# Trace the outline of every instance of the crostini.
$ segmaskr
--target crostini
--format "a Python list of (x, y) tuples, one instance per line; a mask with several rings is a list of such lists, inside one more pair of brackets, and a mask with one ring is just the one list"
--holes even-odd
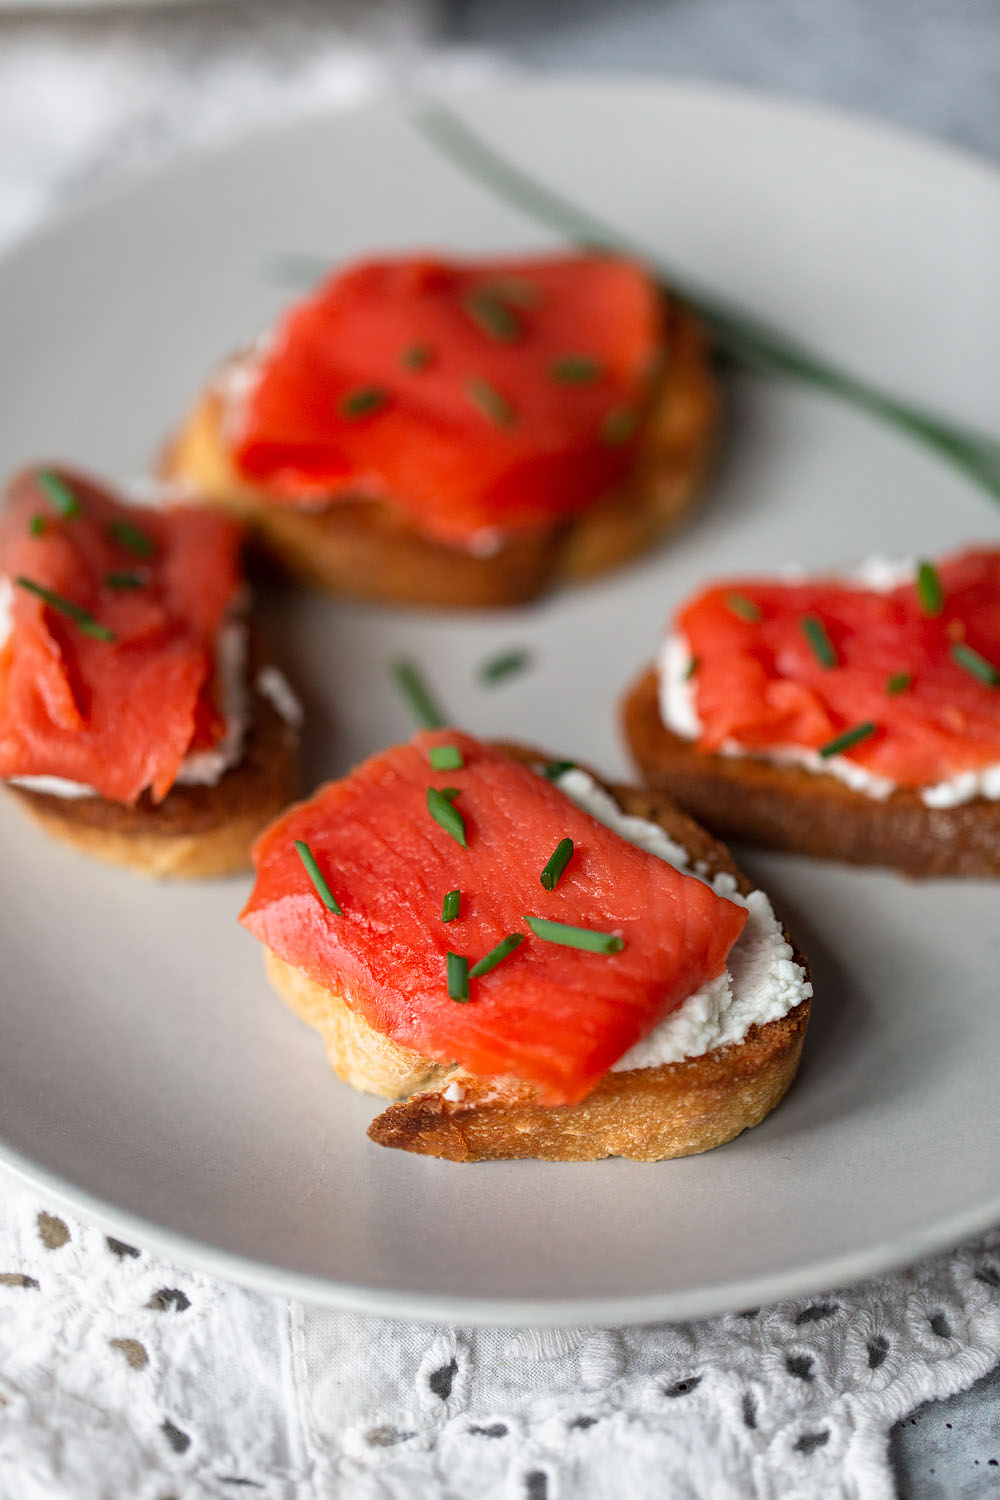
[(50, 834), (86, 853), (156, 877), (207, 877), (246, 868), (251, 840), (297, 792), (297, 706), (278, 670), (257, 661), (248, 637), (247, 596), (240, 569), (241, 530), (233, 520), (198, 507), (148, 507), (125, 503), (91, 479), (55, 467), (26, 470), (10, 482), (0, 516), (0, 779), (26, 812)]
[(348, 266), (291, 309), (255, 350), (228, 360), (167, 447), (165, 476), (240, 517), (298, 576), (340, 593), (396, 603), (467, 607), (513, 604), (532, 598), (556, 580), (594, 575), (643, 551), (676, 523), (698, 493), (716, 426), (717, 397), (700, 324), (636, 263), (609, 255), (577, 254), (525, 259), (382, 258)]
[(357, 1089), (399, 1100), (374, 1121), (368, 1134), (380, 1145), (461, 1161), (519, 1157), (586, 1161), (613, 1155), (648, 1161), (709, 1150), (761, 1121), (782, 1098), (796, 1072), (810, 1010), (810, 978), (764, 896), (740, 874), (725, 850), (663, 796), (603, 786), (589, 773), (522, 748), (488, 746), (455, 729), (422, 731), (409, 743), (384, 751), (285, 814), (255, 845), (256, 883), (240, 920), (265, 946), (270, 979), (290, 1006), (322, 1034), (333, 1069)]
[(848, 575), (789, 581), (744, 577), (713, 584), (678, 610), (655, 666), (645, 670), (622, 704), (625, 737), (647, 784), (668, 791), (685, 809), (719, 835), (828, 859), (892, 866), (911, 875), (1000, 876), (1000, 549), (967, 550), (938, 562), (872, 560)]

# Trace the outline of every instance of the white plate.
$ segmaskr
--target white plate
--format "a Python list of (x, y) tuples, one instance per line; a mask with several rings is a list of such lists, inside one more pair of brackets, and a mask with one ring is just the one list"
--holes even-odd
[[(364, 1135), (375, 1106), (329, 1074), (319, 1042), (267, 990), (256, 945), (234, 922), (247, 883), (156, 889), (50, 845), (5, 801), (1, 807), (0, 1157), (113, 1227), (166, 1253), (254, 1284), (353, 1307), (482, 1321), (604, 1321), (689, 1316), (829, 1286), (940, 1247), (1000, 1217), (1000, 1006), (996, 886), (922, 883), (776, 856), (749, 860), (813, 961), (817, 995), (804, 1067), (789, 1100), (761, 1127), (713, 1154), (662, 1165), (500, 1163), (467, 1168), (377, 1149)], [(693, 86), (527, 82), (480, 91), (464, 112), (507, 151), (708, 283), (890, 386), (989, 428), (1000, 379), (1000, 180), (981, 164), (877, 126), (752, 94)], [(539, 233), (440, 160), (391, 109), (381, 108), (251, 141), (146, 181), (36, 238), (0, 266), (4, 399), (0, 413), (1, 467), (53, 455), (126, 477), (146, 462), (218, 357), (266, 323), (283, 299), (263, 269), (277, 251), (348, 255), (376, 246), (514, 247), (538, 243)], [(403, 647), (428, 665), (435, 686), (474, 732), (512, 734), (623, 771), (614, 702), (652, 648), (671, 604), (707, 575), (789, 561), (820, 567), (875, 551), (929, 554), (971, 539), (998, 540), (1000, 513), (932, 459), (830, 402), (775, 385), (745, 383), (732, 390), (731, 449), (707, 505), (673, 545), (635, 567), (527, 610), (484, 617), (421, 615), (335, 604), (318, 597), (272, 597), (265, 608), (279, 648), (310, 709), (310, 773), (332, 774), (411, 727), (386, 677), (386, 662)], [(472, 667), (489, 650), (517, 643), (534, 649), (536, 669), (491, 691), (475, 686)]]

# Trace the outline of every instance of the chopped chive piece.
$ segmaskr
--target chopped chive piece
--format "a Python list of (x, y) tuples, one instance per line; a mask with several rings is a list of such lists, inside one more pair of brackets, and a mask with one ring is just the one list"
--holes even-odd
[(486, 286), (473, 289), (464, 301), (464, 308), (471, 319), (491, 338), (499, 342), (509, 343), (518, 339), (522, 331), (520, 321), (498, 294), (496, 289)]
[(601, 441), (610, 446), (619, 446), (625, 444), (632, 436), (637, 426), (638, 418), (632, 410), (622, 407), (611, 410), (605, 417), (600, 428)]
[(921, 561), (917, 568), (916, 586), (923, 613), (929, 616), (939, 616), (944, 608), (944, 592), (937, 569), (930, 562)]
[(826, 758), (842, 753), (876, 733), (877, 725), (872, 721), (866, 721), (849, 729), (820, 747), (818, 752), (821, 757)]
[(466, 382), (465, 391), (468, 398), (481, 412), (485, 416), (496, 425), (502, 427), (509, 427), (514, 425), (517, 419), (516, 410), (503, 394), (487, 380), (481, 377), (473, 377)]
[(886, 694), (892, 696), (898, 695), (908, 690), (912, 683), (912, 674), (905, 672), (893, 674), (887, 679), (885, 686)]
[(111, 571), (105, 575), (105, 583), (110, 587), (117, 590), (124, 590), (143, 588), (147, 580), (145, 575), (134, 571)]
[(441, 921), (446, 923), (456, 919), (460, 913), (461, 891), (456, 888), (446, 893), (442, 905)]
[(460, 794), (460, 789), (455, 787), (446, 787), (440, 790), (440, 795), (452, 803)]
[(379, 410), (385, 403), (387, 398), (386, 393), (382, 388), (375, 386), (366, 386), (347, 393), (341, 399), (338, 405), (338, 411), (341, 416), (350, 420), (358, 419)]
[(429, 751), (429, 760), (433, 769), (438, 770), (460, 769), (464, 768), (464, 759), (458, 747), (454, 745), (433, 746)]
[(19, 586), (41, 598), (48, 606), (74, 621), (80, 630), (93, 638), (107, 642), (114, 642), (117, 638), (114, 632), (97, 621), (88, 611), (28, 578), (23, 576), (18, 576), (15, 581)]
[(29, 525), (29, 530), (30, 534), (37, 537), (45, 534), (46, 528), (46, 522), (45, 517), (40, 514), (35, 514), (30, 518)]
[(392, 672), (397, 685), (407, 701), (416, 720), (423, 728), (431, 729), (443, 728), (446, 723), (444, 716), (428, 689), (415, 665), (407, 659), (400, 659), (393, 664)]
[(839, 664), (837, 654), (823, 621), (815, 615), (807, 615), (800, 621), (802, 632), (820, 665), (827, 669), (836, 668)]
[(414, 371), (419, 371), (423, 369), (431, 362), (431, 348), (425, 343), (414, 343), (405, 348), (400, 357), (400, 363), (404, 368)]
[(313, 885), (323, 904), (327, 909), (337, 915), (343, 915), (342, 910), (331, 892), (327, 883), (319, 870), (316, 860), (309, 845), (305, 841), (295, 840), (294, 846), (311, 880)]
[(109, 534), (125, 549), (141, 559), (148, 559), (155, 555), (157, 545), (149, 535), (129, 522), (122, 520), (114, 520), (109, 525)]
[(548, 891), (553, 891), (558, 884), (574, 852), (573, 840), (567, 837), (561, 840), (557, 845), (553, 853), (541, 872), (540, 879), (543, 888)]
[(468, 848), (464, 818), (453, 805), (449, 791), (454, 797), (458, 793), (453, 789), (440, 790), (433, 788), (427, 788), (427, 806), (431, 815), (442, 828), (464, 848)]
[(448, 994), (451, 999), (462, 1003), (469, 1002), (469, 971), (467, 958), (448, 951), (446, 957), (446, 973)]
[(1000, 687), (1000, 669), (977, 651), (965, 644), (955, 644), (950, 649), (951, 658), (957, 665), (989, 687)]
[(546, 941), (565, 946), (608, 955), (620, 952), (625, 946), (625, 940), (620, 936), (525, 915), (525, 920), (535, 935)]
[(751, 623), (757, 623), (761, 617), (761, 611), (758, 605), (741, 593), (734, 592), (727, 595), (725, 603), (729, 610), (742, 619)]
[(587, 384), (599, 379), (602, 373), (602, 367), (598, 361), (589, 356), (581, 355), (566, 355), (553, 360), (550, 365), (550, 376), (557, 382), (568, 384)]
[(692, 679), (696, 674), (699, 669), (701, 660), (699, 656), (695, 655), (691, 657), (684, 674), (684, 680), (687, 681)]
[(556, 781), (569, 771), (576, 769), (576, 763), (566, 760), (547, 763), (543, 769), (543, 774), (549, 781)]
[(36, 476), (38, 485), (60, 515), (66, 518), (73, 518), (81, 512), (80, 501), (66, 483), (57, 474), (50, 470), (39, 470)]
[(489, 283), (489, 287), (493, 294), (513, 306), (532, 307), (538, 304), (541, 294), (538, 285), (527, 278), (512, 273), (492, 278)]
[(513, 648), (482, 661), (476, 672), (480, 681), (486, 684), (495, 684), (527, 667), (531, 661), (530, 653), (522, 648)]
[(473, 966), (469, 970), (469, 978), (478, 978), (490, 972), (519, 947), (524, 940), (524, 934), (516, 933), (508, 936), (501, 941)]

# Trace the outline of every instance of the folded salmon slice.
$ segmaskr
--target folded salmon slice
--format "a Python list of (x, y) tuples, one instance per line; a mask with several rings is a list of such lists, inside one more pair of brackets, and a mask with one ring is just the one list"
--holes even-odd
[[(131, 804), (147, 789), (160, 801), (173, 784), (185, 755), (212, 746), (225, 730), (216, 698), (215, 638), (240, 589), (239, 529), (232, 521), (202, 509), (155, 510), (121, 503), (95, 484), (72, 474), (34, 469), (11, 482), (0, 518), (0, 577), (10, 600), (10, 633), (0, 643), (0, 778), (50, 775), (86, 785), (110, 800)], [(78, 508), (67, 516), (53, 503), (43, 480), (53, 473), (58, 491)], [(19, 579), (49, 592), (59, 603), (49, 603)], [(84, 625), (66, 609), (84, 612)]]
[(246, 405), (232, 457), (243, 476), (267, 487), (275, 503), (321, 504), (346, 493), (388, 500), (428, 536), (460, 546), (492, 532), (506, 534), (534, 528), (585, 508), (628, 472), (663, 337), (662, 295), (645, 270), (613, 256), (577, 254), (550, 258), (446, 262), (428, 257), (371, 260), (335, 275), (287, 314), (260, 359), (260, 375)]
[[(1000, 549), (971, 549), (939, 562), (922, 590), (915, 565), (911, 578), (885, 590), (832, 580), (787, 583), (743, 577), (716, 584), (685, 605), (675, 619), (696, 663), (691, 683), (701, 728), (698, 744), (711, 751), (732, 740), (752, 753), (790, 745), (818, 751), (856, 728), (867, 732), (842, 753), (870, 772), (904, 787), (923, 787), (1000, 762)], [(829, 645), (817, 645), (817, 624)]]
[[(257, 881), (240, 920), (267, 947), (337, 994), (380, 1033), (429, 1057), (486, 1077), (512, 1077), (536, 1084), (547, 1104), (575, 1103), (641, 1037), (721, 970), (747, 916), (743, 908), (714, 894), (708, 885), (635, 847), (582, 810), (542, 776), (466, 735), (448, 730), (421, 733), (410, 743), (379, 754), (286, 814), (258, 840), (254, 852)], [(581, 951), (543, 941), (529, 930), (526, 915), (620, 935), (625, 945), (613, 955)], [(526, 934), (522, 944), (489, 973), (470, 981), (467, 1004), (449, 998), (445, 967), (449, 950), (474, 964), (512, 932)], [(428, 813), (427, 787), (458, 789), (452, 803), (465, 822), (467, 850)], [(560, 840), (569, 837), (576, 849), (555, 890), (544, 890), (539, 875)], [(307, 844), (343, 915), (323, 905), (294, 843)], [(447, 773), (432, 770), (428, 750), (443, 743), (459, 747), (464, 765)], [(443, 897), (453, 888), (462, 891), (460, 916), (447, 924), (441, 920)]]

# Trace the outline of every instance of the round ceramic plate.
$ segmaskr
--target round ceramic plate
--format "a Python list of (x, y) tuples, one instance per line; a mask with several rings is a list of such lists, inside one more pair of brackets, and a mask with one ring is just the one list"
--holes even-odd
[[(588, 1322), (696, 1315), (834, 1285), (950, 1243), (1000, 1217), (1000, 1127), (997, 887), (923, 882), (777, 856), (746, 856), (813, 964), (817, 1000), (804, 1062), (792, 1094), (764, 1125), (712, 1154), (658, 1165), (502, 1163), (465, 1167), (384, 1150), (365, 1139), (376, 1105), (330, 1074), (319, 1041), (267, 989), (257, 944), (235, 924), (247, 881), (159, 889), (49, 844), (6, 799), (0, 806), (0, 1157), (84, 1212), (166, 1254), (263, 1287), (353, 1307), (483, 1322)], [(887, 386), (989, 428), (1000, 382), (1000, 179), (980, 163), (874, 125), (785, 101), (700, 86), (523, 82), (480, 91), (460, 109), (497, 146), (705, 283)], [(521, 248), (546, 242), (538, 230), (442, 160), (395, 110), (313, 122), (181, 165), (48, 230), (0, 265), (4, 398), (0, 411), (1, 467), (52, 456), (125, 477), (147, 464), (218, 358), (265, 326), (288, 293), (268, 278), (275, 257), (291, 251), (336, 260), (378, 247)], [(653, 650), (670, 607), (703, 578), (738, 568), (827, 567), (875, 552), (928, 555), (971, 540), (998, 541), (1000, 512), (932, 458), (833, 402), (777, 384), (747, 381), (730, 387), (727, 453), (702, 509), (672, 544), (614, 576), (523, 610), (477, 616), (366, 609), (291, 590), (263, 601), (276, 652), (308, 705), (308, 774), (318, 781), (412, 728), (386, 672), (401, 648), (417, 658), (457, 718), (476, 732), (519, 737), (621, 773), (627, 769), (615, 721), (618, 695)], [(476, 663), (511, 645), (531, 650), (532, 669), (492, 689), (477, 685)]]

